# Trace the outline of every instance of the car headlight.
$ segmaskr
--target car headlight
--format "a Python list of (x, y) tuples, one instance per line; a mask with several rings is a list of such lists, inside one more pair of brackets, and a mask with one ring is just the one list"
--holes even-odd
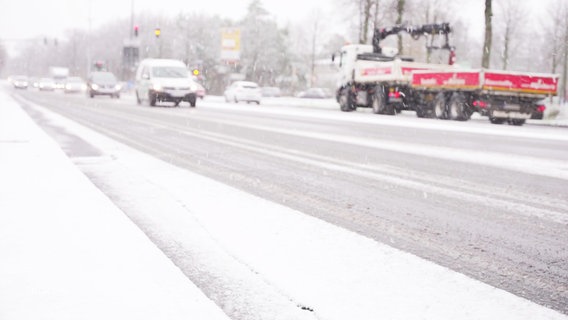
[(159, 84), (155, 83), (157, 84), (153, 84), (152, 88), (154, 89), (152, 90), (158, 91), (162, 91), (163, 89), (163, 87)]
[(193, 92), (197, 91), (198, 88), (196, 84), (192, 83), (191, 83), (189, 87), (191, 89), (189, 90)]
[(122, 85), (119, 84), (115, 85), (114, 89), (115, 87), (115, 90), (120, 91), (121, 90), (121, 86)]
[(91, 86), (93, 90), (98, 90), (99, 88), (100, 87), (96, 84), (92, 84)]

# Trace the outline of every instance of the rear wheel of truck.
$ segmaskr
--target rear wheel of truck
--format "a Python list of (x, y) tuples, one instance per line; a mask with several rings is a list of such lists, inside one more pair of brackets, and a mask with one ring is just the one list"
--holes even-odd
[(384, 91), (382, 86), (377, 86), (375, 90), (375, 92), (372, 97), (372, 105), (373, 113), (378, 114), (384, 114), (386, 110), (386, 101)]
[(509, 122), (510, 125), (521, 126), (527, 121), (524, 119), (510, 119)]
[(449, 113), (449, 117), (453, 120), (462, 121), (467, 121), (471, 117), (471, 113), (470, 108), (466, 105), (466, 100), (463, 94), (459, 93), (454, 93), (450, 99), (448, 106)]
[(502, 124), (508, 119), (502, 118), (500, 118), (490, 117), (489, 120), (492, 124)]
[(353, 105), (353, 100), (348, 88), (343, 88), (340, 93), (339, 100), (340, 107), (341, 111), (346, 112), (347, 112), (355, 110), (354, 106)]
[(433, 107), (432, 109), (431, 105), (417, 105), (416, 108), (416, 113), (417, 117), (422, 118), (433, 118), (434, 116)]
[(434, 114), (436, 118), (441, 119), (448, 119), (447, 102), (446, 95), (442, 92), (441, 92), (436, 95), (436, 97), (434, 101)]
[(150, 93), (149, 94), (149, 105), (153, 107), (154, 106), (156, 105), (156, 96)]

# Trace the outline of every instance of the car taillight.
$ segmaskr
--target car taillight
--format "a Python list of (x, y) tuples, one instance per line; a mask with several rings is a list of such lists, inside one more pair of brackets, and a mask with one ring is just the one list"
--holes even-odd
[(477, 100), (473, 102), (473, 106), (481, 108), (487, 108), (488, 105), (485, 101)]
[(546, 106), (542, 105), (538, 105), (537, 107), (537, 111), (540, 112), (544, 112), (546, 110)]

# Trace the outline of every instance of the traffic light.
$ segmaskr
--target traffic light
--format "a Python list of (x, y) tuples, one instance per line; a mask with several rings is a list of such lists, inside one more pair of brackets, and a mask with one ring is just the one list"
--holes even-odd
[(156, 28), (154, 32), (154, 33), (157, 39), (158, 37), (159, 39), (161, 32), (160, 28)]
[(199, 76), (200, 74), (200, 73), (199, 69), (196, 68), (192, 70), (192, 74), (195, 76)]
[(135, 25), (134, 28), (134, 36), (137, 37), (138, 37), (139, 30), (139, 26), (137, 25)]

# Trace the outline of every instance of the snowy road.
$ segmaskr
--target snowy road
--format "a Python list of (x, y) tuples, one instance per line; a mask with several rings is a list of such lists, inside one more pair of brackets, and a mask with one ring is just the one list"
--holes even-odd
[[(341, 113), (324, 105), (305, 108), (278, 105), (278, 99), (264, 105), (227, 104), (214, 99), (199, 101), (197, 109), (137, 106), (131, 100), (89, 99), (85, 97), (27, 91), (18, 100), (29, 114), (59, 141), (63, 148), (99, 187), (113, 199), (180, 267), (185, 247), (175, 248), (152, 228), (147, 216), (135, 216), (145, 209), (136, 206), (137, 200), (121, 195), (121, 181), (140, 178), (125, 171), (120, 179), (116, 177), (116, 169), (105, 164), (104, 155), (112, 152), (85, 140), (72, 131), (53, 123), (36, 105), (40, 105), (130, 146), (180, 167), (323, 220), (431, 261), (517, 295), (568, 314), (568, 129), (533, 126), (516, 127), (490, 125), (486, 120), (461, 123), (402, 117), (375, 116), (365, 112)], [(197, 274), (196, 268), (188, 264), (185, 272), (208, 296), (220, 294), (218, 288), (240, 289), (231, 285), (236, 279), (213, 285)], [(224, 310), (235, 318), (250, 318), (250, 314), (226, 305)], [(273, 292), (275, 304), (287, 310), (287, 302), (278, 300), (279, 292)], [(144, 188), (143, 179), (132, 184)], [(161, 198), (156, 196), (154, 206), (159, 207)], [(246, 301), (257, 299), (253, 291)], [(218, 304), (228, 299), (216, 296)], [(223, 202), (223, 195), (218, 195), (218, 201)]]

